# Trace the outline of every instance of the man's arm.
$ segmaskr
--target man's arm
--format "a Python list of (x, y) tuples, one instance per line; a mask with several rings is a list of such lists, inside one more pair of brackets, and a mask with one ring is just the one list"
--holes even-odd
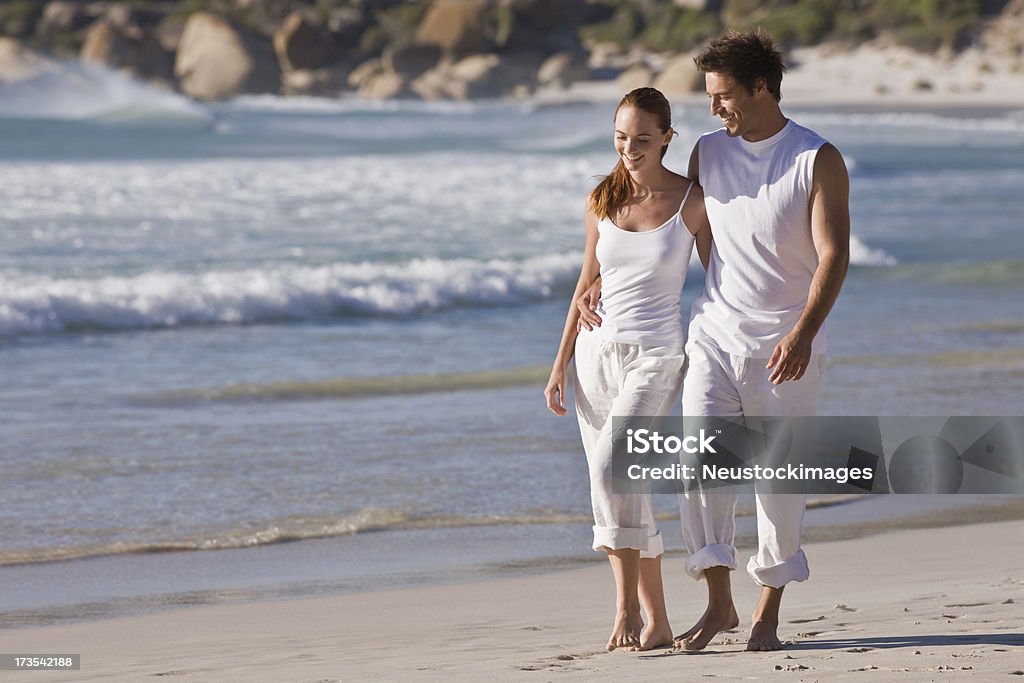
[(794, 328), (775, 348), (767, 367), (775, 368), (768, 379), (775, 383), (801, 379), (810, 361), (812, 342), (836, 301), (849, 265), (850, 220), (849, 213), (849, 177), (841, 154), (832, 144), (826, 144), (819, 149), (815, 159), (810, 204), (812, 238), (819, 262), (810, 286), (807, 304)]

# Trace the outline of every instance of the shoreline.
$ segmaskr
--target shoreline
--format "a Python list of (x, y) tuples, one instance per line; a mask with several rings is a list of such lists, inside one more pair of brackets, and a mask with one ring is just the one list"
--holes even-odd
[[(1, 631), (8, 633), (170, 613), (183, 607), (254, 604), (277, 600), (364, 594), (388, 588), (473, 584), (512, 577), (537, 576), (603, 563), (603, 557), (589, 549), (590, 523), (476, 526), (460, 528), (403, 529), (214, 551), (177, 551), (98, 556), (0, 567), (0, 579), (9, 589), (0, 604)], [(866, 538), (902, 530), (956, 527), (998, 521), (1024, 521), (1024, 497), (962, 496), (884, 496), (810, 501), (805, 522), (804, 539), (807, 544)], [(662, 511), (657, 517), (665, 540), (667, 561), (676, 562), (685, 555), (677, 515)], [(757, 536), (751, 501), (741, 502), (737, 524), (737, 545), (743, 553), (751, 550)], [(508, 549), (516, 547), (524, 549), (513, 556)]]
[[(759, 676), (780, 672), (852, 680), (874, 673), (875, 679), (926, 680), (944, 672), (1002, 677), (1023, 668), (1024, 635), (1019, 616), (1024, 546), (1011, 540), (1020, 535), (1019, 520), (953, 527), (892, 531), (862, 538), (807, 544), (813, 578), (788, 590), (779, 635), (790, 645), (779, 653), (744, 653), (744, 630), (720, 634), (700, 656), (662, 650), (649, 653), (604, 653), (601, 648), (610, 622), (610, 578), (603, 562), (577, 569), (456, 584), (414, 587), (321, 597), (206, 606), (78, 624), (5, 631), (7, 652), (81, 653), (82, 669), (73, 675), (74, 680), (135, 680), (154, 675), (174, 675), (183, 680), (346, 680), (535, 679), (538, 671), (572, 680), (616, 680), (639, 675), (648, 680), (678, 680), (680, 676), (714, 675)], [(685, 628), (703, 606), (704, 588), (683, 575), (678, 556), (664, 563), (669, 609), (676, 632)], [(756, 586), (739, 570), (733, 583), (743, 627), (756, 598)], [(66, 672), (11, 674), (9, 680), (69, 680)]]

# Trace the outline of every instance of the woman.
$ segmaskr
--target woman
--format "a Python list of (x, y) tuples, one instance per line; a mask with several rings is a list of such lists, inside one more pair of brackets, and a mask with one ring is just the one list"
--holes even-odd
[[(668, 415), (678, 403), (685, 361), (683, 321), (679, 298), (695, 240), (704, 263), (710, 248), (711, 234), (704, 209), (703, 195), (696, 183), (665, 168), (661, 163), (673, 135), (669, 102), (654, 88), (639, 88), (628, 93), (616, 107), (614, 143), (619, 159), (613, 171), (589, 194), (584, 219), (586, 238), (583, 265), (545, 394), (549, 410), (564, 416), (567, 366), (575, 351), (575, 403), (589, 469), (595, 523), (593, 549), (607, 551), (616, 584), (616, 616), (607, 649), (647, 650), (674, 642), (664, 603), (660, 559), (664, 547), (653, 517), (649, 494), (616, 494), (612, 489), (612, 417)], [(598, 276), (602, 277), (601, 327), (580, 332), (576, 301)], [(643, 627), (641, 604), (649, 622)]]

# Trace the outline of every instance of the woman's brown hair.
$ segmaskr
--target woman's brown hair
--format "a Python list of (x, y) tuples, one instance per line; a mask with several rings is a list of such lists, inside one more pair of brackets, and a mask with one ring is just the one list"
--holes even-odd
[[(604, 177), (591, 193), (589, 198), (593, 209), (598, 218), (604, 218), (631, 199), (635, 190), (631, 176), (620, 158), (610, 174)], [(652, 87), (643, 87), (632, 90), (623, 97), (615, 111), (616, 116), (625, 105), (656, 116), (662, 132), (667, 132), (671, 127), (671, 110), (669, 102), (661, 92)], [(661, 157), (663, 158), (669, 146), (665, 145), (661, 150)]]

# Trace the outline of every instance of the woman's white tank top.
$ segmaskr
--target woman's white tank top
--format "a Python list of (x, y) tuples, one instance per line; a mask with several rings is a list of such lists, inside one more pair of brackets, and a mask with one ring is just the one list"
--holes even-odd
[(602, 280), (602, 292), (597, 312), (602, 318), (602, 325), (593, 331), (604, 340), (637, 345), (683, 347), (684, 333), (680, 297), (695, 239), (682, 220), (681, 211), (692, 188), (691, 182), (678, 211), (662, 225), (652, 230), (633, 232), (621, 229), (607, 216), (598, 222), (599, 237), (596, 249)]

